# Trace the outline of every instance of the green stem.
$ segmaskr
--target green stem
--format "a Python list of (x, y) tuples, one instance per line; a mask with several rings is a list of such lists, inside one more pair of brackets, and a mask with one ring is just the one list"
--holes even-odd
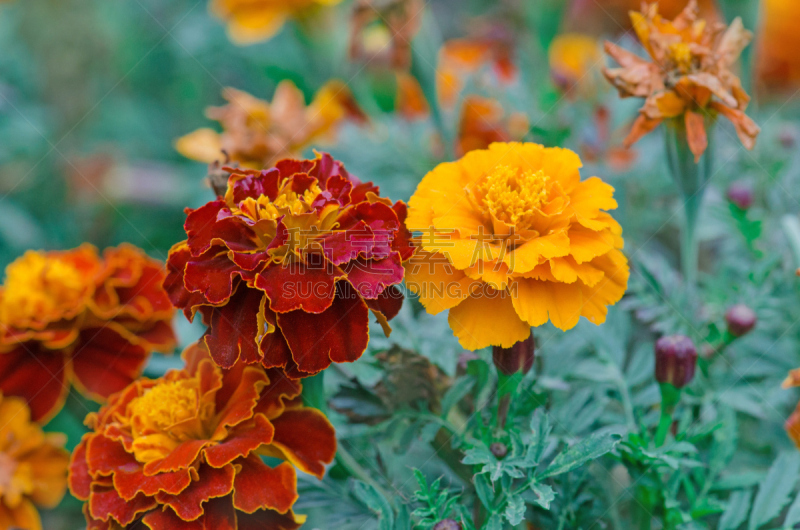
[(655, 437), (655, 444), (657, 448), (663, 445), (668, 434), (673, 421), (672, 414), (668, 411), (662, 408), (660, 417)]

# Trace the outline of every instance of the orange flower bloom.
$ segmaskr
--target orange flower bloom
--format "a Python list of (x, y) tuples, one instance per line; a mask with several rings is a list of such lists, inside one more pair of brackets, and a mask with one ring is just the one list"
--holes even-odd
[(396, 110), (402, 117), (408, 120), (413, 120), (426, 118), (429, 114), (429, 106), (419, 82), (414, 77), (407, 73), (403, 72), (398, 72), (396, 76), (397, 80), (397, 85)]
[(4, 397), (0, 392), (0, 529), (23, 528), (27, 530), (41, 530), (42, 526), (36, 507), (53, 508), (60, 502), (67, 488), (67, 468), (70, 453), (63, 449), (67, 437), (59, 433), (44, 433), (41, 428), (30, 420), (30, 411), (22, 398)]
[(486, 150), (472, 151), (456, 162), (440, 164), (423, 179), (409, 202), (408, 229), (422, 232), (415, 257), (406, 264), (406, 281), (428, 311), (435, 314), (449, 309), (449, 323), (463, 348), (474, 350), (492, 345), (509, 347), (529, 337), (531, 326), (540, 326), (549, 320), (562, 331), (575, 327), (581, 315), (597, 325), (605, 321), (608, 306), (622, 299), (630, 272), (622, 248), (621, 226), (604, 210), (617, 208), (612, 187), (595, 177), (580, 181), (581, 159), (572, 151), (527, 143), (494, 143)]
[(210, 9), (213, 14), (226, 22), (229, 38), (236, 44), (245, 45), (267, 40), (273, 37), (290, 18), (295, 18), (309, 14), (319, 7), (337, 5), (342, 0), (211, 0)]
[(516, 78), (516, 69), (512, 57), (512, 48), (509, 43), (503, 40), (479, 39), (481, 40), (455, 39), (446, 42), (439, 52), (439, 64), (437, 70), (437, 96), (444, 107), (452, 107), (457, 101), (458, 97), (463, 89), (467, 78), (476, 74), (489, 65), (492, 69), (493, 77), (506, 84), (512, 83)]
[[(688, 4), (688, 0), (573, 0), (565, 18), (565, 26), (571, 31), (578, 31), (595, 35), (624, 32), (631, 28), (631, 21), (628, 14), (632, 10), (638, 10), (642, 8), (643, 3), (648, 5), (658, 3), (659, 11), (664, 17), (671, 18), (677, 17)], [(706, 18), (716, 18), (715, 0), (699, 0), (700, 15)]]
[(603, 55), (598, 41), (593, 37), (586, 35), (574, 33), (568, 33), (557, 36), (552, 42), (548, 50), (551, 74), (556, 85), (566, 92), (570, 91), (578, 86), (588, 93), (594, 92), (600, 69), (603, 63)]
[(407, 70), (411, 63), (411, 42), (421, 26), (424, 4), (422, 0), (359, 0), (353, 10), (350, 37), (350, 55), (351, 59), (367, 62), (371, 65), (376, 63), (393, 69)]
[(161, 285), (165, 276), (163, 266), (129, 244), (107, 249), (102, 258), (90, 244), (70, 251), (40, 252), (29, 251), (7, 267), (5, 282), (0, 290), (0, 390), (6, 394), (24, 397), (30, 406), (34, 420), (41, 421), (57, 413), (64, 401), (71, 381), (88, 396), (100, 400), (123, 388), (139, 375), (151, 351), (170, 352), (177, 343), (171, 326), (174, 309)]
[(527, 133), (529, 129), (529, 121), (524, 114), (517, 112), (511, 113), (507, 118), (505, 111), (500, 103), (492, 99), (471, 95), (465, 97), (462, 105), (457, 148), (457, 153), (461, 155), (476, 149), (484, 149), (494, 142), (503, 142), (522, 139)]
[(330, 81), (319, 91), (310, 105), (306, 106), (303, 94), (291, 81), (285, 80), (278, 85), (271, 103), (256, 98), (248, 93), (232, 88), (223, 89), (223, 97), (230, 103), (221, 107), (212, 107), (207, 110), (207, 116), (221, 124), (223, 132), (219, 133), (209, 128), (200, 129), (177, 140), (175, 149), (188, 158), (207, 163), (218, 161), (231, 161), (253, 168), (271, 167), (280, 158), (299, 156), (302, 151), (313, 144), (333, 140), (338, 126), (348, 118), (363, 122), (366, 118), (355, 102), (348, 88), (341, 81)]
[(665, 119), (678, 118), (685, 120), (689, 146), (697, 161), (707, 147), (705, 116), (723, 115), (732, 122), (743, 145), (748, 149), (752, 149), (760, 129), (744, 112), (750, 98), (742, 88), (740, 80), (729, 70), (751, 39), (751, 33), (745, 30), (740, 19), (736, 18), (726, 30), (723, 24), (707, 24), (705, 20), (699, 19), (696, 0), (692, 0), (681, 14), (671, 22), (658, 15), (658, 4), (651, 5), (644, 13), (632, 12), (631, 17), (639, 39), (653, 61), (649, 62), (610, 42), (605, 43), (606, 52), (619, 63), (622, 67), (604, 69), (604, 75), (619, 90), (621, 97), (633, 96), (647, 98), (625, 142), (627, 147), (654, 129)]
[(800, 57), (796, 52), (800, 44), (800, 34), (797, 30), (797, 22), (800, 18), (800, 4), (794, 0), (763, 0), (762, 5), (763, 29), (759, 33), (758, 62), (757, 60), (758, 76), (765, 89), (772, 92), (776, 89), (793, 89), (800, 86)]
[[(335, 430), (320, 411), (302, 406), (300, 399), (301, 383), (288, 379), (283, 372), (240, 364), (226, 372), (215, 365), (204, 346), (192, 345), (184, 354), (186, 368), (169, 372), (158, 380), (139, 379), (117, 394), (98, 413), (87, 416), (88, 432), (73, 453), (68, 474), (71, 494), (85, 502), (84, 511), (89, 528), (107, 530), (139, 524), (154, 530), (167, 528), (198, 529), (242, 529), (261, 528), (280, 530), (299, 529), (305, 518), (293, 514), (292, 507), (297, 498), (295, 467), (321, 478), (336, 452)], [(275, 467), (265, 464), (259, 455), (278, 458), (285, 461)]]

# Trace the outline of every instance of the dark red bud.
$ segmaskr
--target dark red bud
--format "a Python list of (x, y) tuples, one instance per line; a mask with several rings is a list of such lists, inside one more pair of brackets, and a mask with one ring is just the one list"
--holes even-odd
[(750, 208), (754, 201), (754, 191), (750, 183), (743, 181), (736, 181), (730, 185), (727, 191), (727, 198), (730, 201), (742, 210), (746, 210)]
[(493, 361), (496, 367), (499, 372), (509, 376), (519, 372), (526, 374), (532, 367), (535, 357), (535, 345), (533, 333), (526, 340), (516, 343), (510, 348), (503, 348), (498, 346), (494, 346), (493, 351)]
[(462, 525), (458, 522), (452, 519), (446, 519), (437, 523), (433, 528), (433, 530), (462, 530)]
[(740, 337), (751, 331), (755, 326), (757, 322), (757, 317), (755, 312), (749, 306), (742, 304), (738, 304), (729, 308), (725, 314), (725, 318), (729, 333), (735, 337)]
[(678, 388), (682, 388), (693, 379), (697, 358), (697, 352), (694, 344), (688, 337), (680, 335), (673, 335), (660, 338), (656, 343), (655, 348), (656, 361), (655, 366), (655, 377), (659, 383), (669, 383)]
[(507, 454), (508, 450), (506, 445), (500, 442), (495, 442), (489, 445), (489, 450), (498, 460), (502, 460)]

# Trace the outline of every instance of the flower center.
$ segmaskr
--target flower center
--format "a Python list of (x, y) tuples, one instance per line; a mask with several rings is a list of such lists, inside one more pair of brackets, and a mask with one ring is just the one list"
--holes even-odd
[(6, 267), (6, 281), (0, 297), (0, 324), (23, 326), (32, 320), (48, 317), (59, 319), (82, 303), (87, 293), (87, 287), (79, 269), (69, 262), (56, 257), (49, 257), (37, 252), (30, 251)]
[(154, 431), (168, 431), (179, 423), (198, 417), (198, 394), (196, 380), (189, 379), (170, 382), (160, 384), (148, 390), (141, 396), (131, 401), (130, 405), (132, 424), (134, 428), (134, 437)]
[(502, 165), (496, 167), (486, 178), (479, 188), (484, 194), (483, 203), (487, 210), (497, 219), (511, 225), (526, 228), (533, 222), (535, 212), (547, 199), (548, 192), (547, 185), (549, 179), (542, 170), (534, 171), (523, 171), (518, 168)]
[(678, 70), (685, 74), (691, 71), (693, 60), (693, 56), (690, 45), (684, 42), (678, 42), (670, 45), (668, 49), (668, 55), (670, 59), (675, 65)]
[(313, 210), (312, 204), (321, 192), (319, 186), (315, 184), (301, 194), (286, 189), (273, 200), (266, 196), (262, 195), (257, 198), (248, 197), (238, 204), (240, 212), (254, 221), (265, 220), (276, 220), (285, 215), (298, 215), (307, 213)]

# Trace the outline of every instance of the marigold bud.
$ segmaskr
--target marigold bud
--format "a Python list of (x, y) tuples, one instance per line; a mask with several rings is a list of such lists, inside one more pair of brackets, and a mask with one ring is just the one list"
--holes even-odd
[(444, 519), (436, 524), (433, 528), (433, 530), (462, 530), (462, 525), (458, 522), (452, 519)]
[(498, 371), (503, 374), (509, 376), (521, 371), (523, 375), (531, 370), (535, 357), (535, 342), (532, 333), (528, 338), (523, 341), (518, 342), (509, 348), (504, 348), (497, 346), (493, 346), (493, 361)]
[(670, 383), (676, 388), (682, 388), (692, 380), (695, 370), (697, 358), (697, 352), (694, 344), (688, 337), (681, 335), (673, 335), (660, 338), (656, 343), (655, 348), (656, 361), (655, 370), (655, 377), (659, 383)]
[(744, 304), (736, 304), (728, 309), (725, 315), (727, 326), (729, 333), (735, 337), (740, 337), (750, 332), (755, 326), (757, 322), (757, 315), (751, 308)]
[(498, 460), (502, 460), (506, 456), (508, 452), (508, 447), (503, 443), (499, 442), (495, 442), (489, 445), (489, 450)]
[(754, 192), (751, 184), (744, 181), (736, 181), (730, 185), (727, 191), (727, 199), (741, 209), (746, 210), (750, 208), (754, 201)]

